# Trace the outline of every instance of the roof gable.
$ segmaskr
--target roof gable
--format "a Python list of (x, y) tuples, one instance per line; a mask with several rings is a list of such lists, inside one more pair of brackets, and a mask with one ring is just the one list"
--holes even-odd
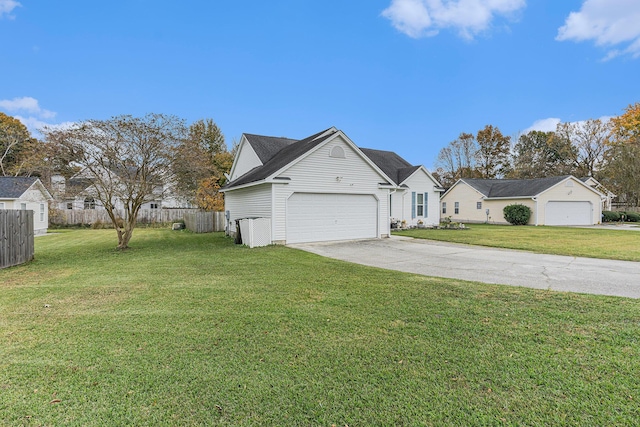
[(465, 178), (458, 181), (467, 184), (479, 192), (487, 198), (517, 198), (534, 197), (540, 194), (554, 186), (568, 179), (573, 179), (589, 188), (581, 181), (570, 175), (551, 177), (532, 179), (471, 179)]
[(287, 165), (311, 150), (332, 136), (338, 131), (333, 128), (331, 128), (290, 144), (286, 145), (274, 154), (271, 157), (263, 166), (259, 166), (252, 169), (242, 176), (224, 186), (223, 189), (235, 187), (263, 180), (267, 178)]
[(251, 145), (262, 164), (266, 163), (282, 149), (296, 142), (298, 140), (287, 138), (264, 136), (244, 133), (244, 135), (248, 143)]
[(21, 197), (38, 179), (37, 177), (0, 177), (0, 199), (17, 199)]

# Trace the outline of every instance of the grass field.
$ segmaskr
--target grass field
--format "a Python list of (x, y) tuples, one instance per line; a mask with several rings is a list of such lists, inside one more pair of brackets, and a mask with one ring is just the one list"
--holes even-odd
[(526, 250), (540, 253), (635, 261), (640, 261), (640, 231), (608, 229), (593, 229), (566, 227), (546, 227), (493, 225), (481, 224), (469, 224), (465, 230), (427, 229), (415, 229), (394, 232), (394, 234), (426, 239), (504, 248)]
[(114, 230), (72, 230), (36, 238), (36, 260), (27, 265), (0, 271), (0, 425), (303, 425), (307, 426), (492, 425), (635, 425), (640, 417), (640, 301), (630, 299), (569, 294), (439, 279), (374, 269), (323, 258), (285, 247), (248, 248), (236, 246), (220, 234), (200, 235), (156, 229), (136, 230), (129, 252), (117, 253)]

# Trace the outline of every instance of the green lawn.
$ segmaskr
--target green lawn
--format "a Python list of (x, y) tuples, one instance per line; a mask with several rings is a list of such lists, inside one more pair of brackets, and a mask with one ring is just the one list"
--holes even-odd
[(430, 425), (634, 425), (640, 418), (640, 300), (558, 293), (417, 276), (344, 263), (284, 247), (250, 249), (234, 245), (220, 234), (201, 235), (157, 229), (142, 229), (135, 232), (131, 251), (117, 253), (114, 230), (77, 230), (36, 238), (36, 260), (28, 265), (0, 271), (0, 425), (241, 425), (369, 426)]
[(546, 227), (473, 224), (469, 224), (465, 230), (425, 229), (416, 229), (394, 232), (394, 234), (426, 239), (504, 248), (526, 250), (541, 253), (634, 261), (640, 261), (640, 231), (622, 230), (610, 229), (592, 229), (568, 227)]

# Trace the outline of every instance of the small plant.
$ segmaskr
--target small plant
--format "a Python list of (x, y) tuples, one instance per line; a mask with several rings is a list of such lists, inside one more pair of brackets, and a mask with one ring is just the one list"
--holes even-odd
[(503, 210), (505, 220), (514, 225), (525, 225), (528, 223), (531, 216), (531, 209), (527, 206), (519, 204), (514, 204), (506, 206)]

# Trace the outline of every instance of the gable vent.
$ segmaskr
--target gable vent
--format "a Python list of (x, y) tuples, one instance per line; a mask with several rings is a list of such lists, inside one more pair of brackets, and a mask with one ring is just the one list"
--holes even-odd
[(330, 153), (330, 157), (339, 158), (345, 158), (345, 152), (343, 148), (339, 146), (335, 146), (331, 148)]

